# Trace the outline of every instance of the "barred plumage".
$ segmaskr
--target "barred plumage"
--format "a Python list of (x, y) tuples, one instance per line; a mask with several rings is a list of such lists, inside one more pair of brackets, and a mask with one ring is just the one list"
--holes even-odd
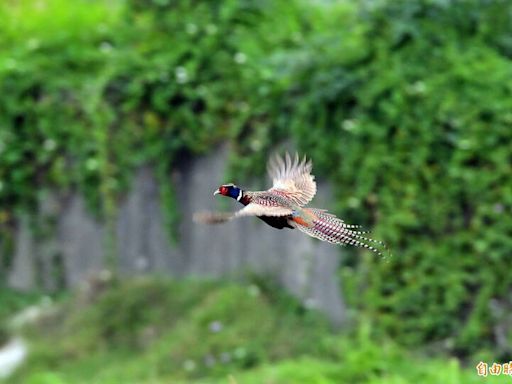
[(234, 213), (199, 213), (194, 215), (195, 221), (203, 223), (213, 224), (225, 222), (241, 216), (256, 216), (275, 228), (296, 228), (311, 236), (334, 244), (351, 245), (365, 248), (382, 256), (383, 252), (376, 247), (387, 249), (384, 243), (362, 235), (368, 232), (359, 230), (359, 225), (347, 224), (342, 220), (322, 209), (304, 207), (314, 196), (316, 192), (316, 184), (311, 173), (312, 163), (304, 157), (301, 161), (297, 153), (293, 160), (287, 152), (285, 160), (277, 156), (271, 159), (268, 165), (268, 172), (273, 182), (273, 186), (267, 191), (245, 191), (233, 184), (221, 185), (215, 193), (234, 198), (246, 207)]
[(335, 244), (346, 244), (366, 248), (374, 252), (380, 256), (384, 254), (379, 250), (371, 245), (364, 243), (367, 242), (374, 243), (385, 248), (385, 244), (383, 242), (362, 236), (365, 231), (357, 231), (351, 230), (355, 226), (344, 223), (344, 221), (329, 213), (323, 210), (312, 208), (304, 210), (312, 212), (315, 217), (312, 221), (312, 226), (301, 225), (297, 225), (296, 228), (305, 233), (315, 238)]

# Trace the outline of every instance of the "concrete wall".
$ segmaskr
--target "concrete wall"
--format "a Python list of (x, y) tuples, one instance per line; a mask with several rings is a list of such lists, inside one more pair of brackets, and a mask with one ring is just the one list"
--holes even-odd
[[(178, 201), (182, 217), (179, 230), (180, 239), (178, 244), (172, 244), (168, 238), (160, 205), (158, 185), (150, 168), (143, 168), (138, 171), (130, 190), (120, 203), (114, 226), (114, 241), (110, 248), (105, 224), (94, 218), (86, 208), (82, 197), (76, 193), (66, 196), (50, 195), (42, 202), (40, 223), (52, 223), (48, 236), (35, 236), (28, 217), (20, 218), (16, 241), (15, 262), (9, 275), (9, 284), (20, 289), (29, 289), (37, 285), (53, 289), (60, 283), (55, 281), (56, 271), (64, 272), (64, 285), (74, 286), (90, 275), (97, 273), (104, 268), (107, 249), (111, 249), (117, 258), (120, 272), (127, 275), (146, 273), (167, 274), (176, 277), (195, 276), (216, 278), (225, 277), (238, 278), (248, 273), (254, 273), (274, 278), (289, 291), (300, 298), (309, 306), (318, 308), (327, 314), (334, 324), (340, 324), (344, 318), (344, 308), (337, 274), (340, 252), (338, 247), (312, 239), (296, 230), (277, 230), (254, 218), (245, 218), (217, 226), (198, 225), (191, 221), (194, 211), (218, 209), (220, 197), (213, 198), (212, 193), (223, 181), (227, 154), (224, 149), (209, 156), (185, 161), (171, 178), (178, 187)], [(311, 206), (328, 207), (325, 191), (328, 187), (320, 185), (320, 193)], [(231, 210), (239, 209), (235, 200), (226, 202)], [(240, 180), (241, 186), (252, 187)]]

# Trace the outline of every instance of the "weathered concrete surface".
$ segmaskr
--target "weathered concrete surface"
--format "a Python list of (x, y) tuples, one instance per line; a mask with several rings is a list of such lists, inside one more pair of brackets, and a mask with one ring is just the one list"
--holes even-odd
[[(310, 306), (316, 307), (325, 312), (335, 324), (341, 323), (344, 317), (344, 309), (337, 274), (340, 253), (339, 248), (310, 238), (295, 230), (277, 230), (254, 218), (245, 218), (217, 226), (198, 225), (192, 221), (193, 212), (204, 210), (214, 210), (222, 206), (229, 210), (239, 209), (238, 202), (212, 196), (213, 192), (224, 180), (227, 151), (222, 150), (210, 156), (194, 159), (184, 160), (171, 179), (176, 187), (178, 203), (182, 217), (179, 230), (180, 242), (173, 245), (168, 238), (161, 209), (158, 185), (150, 168), (141, 168), (135, 178), (131, 189), (120, 202), (114, 230), (114, 247), (120, 271), (124, 274), (154, 273), (171, 275), (177, 277), (194, 276), (218, 278), (226, 276), (236, 278), (252, 273), (272, 277)], [(37, 259), (39, 270), (54, 257), (60, 257), (63, 263), (66, 284), (73, 287), (91, 274), (99, 272), (105, 265), (107, 236), (105, 225), (94, 219), (86, 209), (83, 198), (74, 193), (57, 205), (55, 238), (47, 238), (36, 243), (26, 220), (22, 220), (17, 238), (16, 261), (9, 280), (11, 285), (21, 288), (31, 288), (36, 284), (35, 267)], [(312, 206), (328, 207), (325, 193), (315, 198)], [(47, 276), (45, 286), (51, 286)], [(325, 192), (326, 186), (318, 188)], [(251, 184), (242, 184), (251, 189)]]
[(105, 260), (105, 233), (103, 224), (97, 221), (86, 209), (84, 199), (75, 193), (66, 203), (57, 222), (57, 234), (63, 261), (64, 260), (65, 280), (69, 286), (74, 286), (81, 282), (84, 278), (91, 274), (99, 272), (103, 268)]
[(19, 220), (19, 224), (15, 242), (15, 249), (13, 259), (13, 265), (8, 278), (8, 285), (15, 289), (28, 290), (35, 288), (36, 282), (36, 273), (35, 268), (36, 264), (34, 255), (35, 253), (35, 246), (32, 231), (30, 227), (29, 217), (23, 215)]

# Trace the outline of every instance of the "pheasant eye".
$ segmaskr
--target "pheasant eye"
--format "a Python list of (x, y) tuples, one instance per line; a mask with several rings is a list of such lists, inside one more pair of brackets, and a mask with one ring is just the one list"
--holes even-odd
[(224, 195), (228, 193), (228, 188), (224, 186), (221, 186), (220, 189), (220, 193)]

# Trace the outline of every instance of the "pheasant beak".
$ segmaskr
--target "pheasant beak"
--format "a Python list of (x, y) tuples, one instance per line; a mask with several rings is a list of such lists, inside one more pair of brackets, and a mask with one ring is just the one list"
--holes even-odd
[(220, 194), (220, 192), (221, 191), (217, 190), (213, 193), (214, 196), (218, 194)]

